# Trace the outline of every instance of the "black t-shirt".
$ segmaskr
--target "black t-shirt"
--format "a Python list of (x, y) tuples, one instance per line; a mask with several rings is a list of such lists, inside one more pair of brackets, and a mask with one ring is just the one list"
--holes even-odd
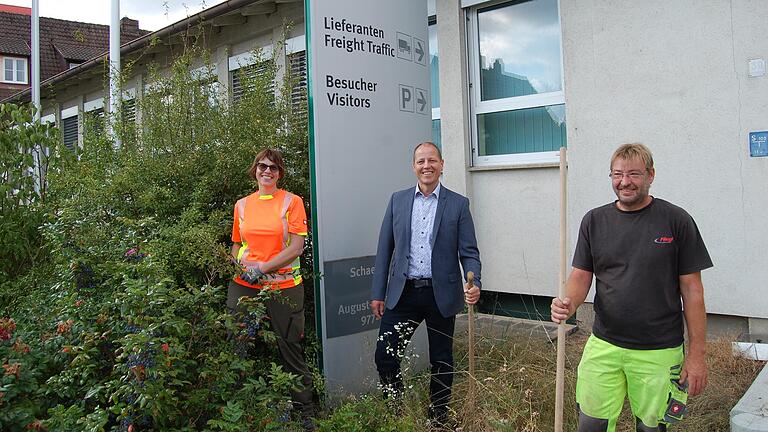
[(664, 200), (654, 198), (650, 204), (641, 210), (626, 212), (619, 210), (614, 202), (589, 211), (582, 220), (573, 261), (574, 267), (595, 273), (596, 284), (594, 335), (620, 347), (634, 349), (659, 349), (679, 346), (683, 341), (683, 321), (679, 282), (679, 276), (698, 272), (713, 265), (695, 222), (686, 211)]

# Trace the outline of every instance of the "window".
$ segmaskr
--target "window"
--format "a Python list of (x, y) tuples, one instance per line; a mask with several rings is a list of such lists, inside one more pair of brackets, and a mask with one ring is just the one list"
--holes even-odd
[(288, 54), (288, 64), (292, 87), (291, 88), (291, 105), (293, 113), (300, 118), (307, 119), (307, 74), (306, 51), (303, 50)]
[(431, 98), (432, 110), (432, 140), (440, 149), (441, 147), (440, 103), (439, 96), (439, 61), (437, 35), (437, 25), (435, 17), (430, 17), (428, 28), (429, 63), (430, 75)]
[(84, 113), (83, 118), (83, 126), (84, 135), (101, 136), (105, 129), (105, 123), (104, 100), (102, 97), (91, 101), (85, 102), (83, 108)]
[(127, 124), (136, 122), (136, 98), (131, 98), (129, 99), (123, 99), (122, 104), (122, 121)]
[(63, 140), (63, 144), (70, 150), (74, 152), (77, 145), (78, 135), (78, 117), (79, 116), (75, 115), (67, 118), (62, 118), (61, 123), (61, 127)]
[(27, 69), (27, 58), (3, 57), (3, 70), (2, 81), (7, 83), (28, 84)]
[[(275, 90), (273, 64), (272, 60), (266, 60), (258, 63), (246, 66), (232, 72), (232, 99), (235, 103), (239, 101), (247, 91), (254, 91), (255, 87), (260, 84), (264, 84), (264, 90), (267, 100), (273, 101)], [(265, 85), (263, 80), (270, 80)]]
[(524, 0), (509, 2), (491, 2), (469, 9), (471, 96), (474, 133), (473, 140), (473, 158), (478, 165), (555, 162), (559, 148), (566, 145), (565, 101), (563, 92), (561, 38), (558, 0)]
[[(192, 96), (196, 98), (201, 98), (206, 100), (209, 107), (216, 107), (220, 100), (219, 96), (221, 91), (217, 73), (217, 69), (215, 65), (206, 65), (190, 71), (190, 77), (200, 85), (198, 89), (190, 89)], [(199, 90), (199, 94), (194, 91)]]
[(229, 58), (229, 62), (232, 102), (237, 103), (247, 91), (255, 91), (257, 86), (261, 86), (267, 101), (274, 101), (275, 93), (275, 64), (272, 58), (273, 50), (271, 44), (251, 52), (246, 52)]
[(103, 134), (104, 130), (105, 120), (105, 114), (103, 108), (98, 108), (88, 113), (89, 127), (86, 129), (95, 136), (99, 136)]

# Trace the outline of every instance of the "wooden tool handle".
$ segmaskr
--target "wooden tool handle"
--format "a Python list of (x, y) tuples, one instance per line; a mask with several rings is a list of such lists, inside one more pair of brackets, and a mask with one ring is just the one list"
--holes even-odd
[[(566, 258), (567, 234), (566, 230), (567, 218), (567, 166), (566, 151), (565, 147), (561, 147), (559, 168), (560, 176), (560, 247), (559, 280), (558, 295), (561, 299), (565, 297), (566, 265)], [(558, 326), (557, 331), (557, 352), (556, 375), (555, 414), (554, 432), (562, 432), (564, 424), (563, 418), (564, 400), (564, 386), (565, 346), (566, 331), (565, 330), (565, 322), (561, 321)]]
[[(475, 404), (476, 387), (475, 378), (475, 359), (474, 350), (475, 346), (474, 329), (474, 305), (468, 305), (468, 339), (469, 373), (469, 384), (467, 402), (469, 407), (473, 408)], [(466, 277), (467, 283), (470, 289), (474, 286), (474, 274), (472, 271), (468, 271)]]

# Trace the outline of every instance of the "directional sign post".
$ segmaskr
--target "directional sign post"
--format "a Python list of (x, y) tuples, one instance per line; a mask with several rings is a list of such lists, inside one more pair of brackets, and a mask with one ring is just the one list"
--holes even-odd
[[(310, 152), (312, 160), (312, 210), (315, 271), (323, 277), (316, 279), (318, 327), (322, 337), (322, 367), (329, 395), (336, 396), (375, 390), (378, 379), (374, 364), (374, 353), (379, 321), (375, 320), (369, 306), (372, 277), (375, 271), (388, 271), (374, 268), (378, 232), (389, 197), (393, 192), (417, 184), (412, 168), (412, 151), (416, 144), (431, 139), (431, 116), (422, 114), (431, 112), (429, 90), (429, 70), (420, 60), (427, 57), (427, 0), (310, 0), (306, 3), (310, 114)], [(417, 367), (423, 367), (427, 359), (425, 330), (420, 328), (412, 345), (420, 348)]]

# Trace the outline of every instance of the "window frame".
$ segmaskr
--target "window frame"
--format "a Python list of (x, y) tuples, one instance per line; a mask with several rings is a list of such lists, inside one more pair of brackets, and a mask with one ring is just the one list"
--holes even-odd
[[(0, 76), (0, 82), (10, 84), (22, 84), (26, 85), (29, 84), (29, 60), (25, 57), (4, 56), (0, 56), (2, 59), (2, 73)], [(5, 60), (13, 60), (13, 80), (5, 80)], [(17, 62), (21, 59), (24, 63), (24, 73), (25, 81), (20, 81), (16, 80), (16, 78), (20, 69), (17, 69)]]
[[(261, 46), (257, 47), (259, 55), (254, 57), (254, 51), (246, 51), (239, 54), (233, 55), (228, 58), (228, 92), (227, 99), (229, 104), (236, 104), (240, 97), (235, 94), (234, 90), (235, 80), (235, 76), (242, 69), (253, 67), (258, 68), (261, 63), (273, 61), (273, 56), (274, 48), (272, 42)], [(275, 98), (277, 94), (277, 84), (273, 81), (272, 92)]]
[(483, 101), (481, 97), (480, 62), (480, 42), (478, 17), (481, 10), (506, 4), (510, 6), (532, 0), (465, 1), (461, 2), (465, 10), (467, 21), (467, 47), (470, 109), (471, 143), (473, 166), (489, 166), (541, 164), (558, 163), (559, 159), (559, 151), (549, 151), (526, 153), (514, 153), (484, 156), (479, 155), (478, 117), (483, 114), (503, 112), (556, 105), (565, 105), (562, 24), (560, 0), (556, 0), (557, 6), (558, 23), (560, 31), (560, 64), (561, 90), (553, 92), (496, 99)]
[[(438, 123), (438, 136), (435, 138), (433, 134), (433, 140), (438, 147), (442, 147), (442, 137), (441, 108), (432, 106), (431, 111), (431, 130), (434, 131), (434, 125), (436, 120)], [(429, 27), (435, 26), (434, 27), (436, 35), (438, 31), (436, 11), (434, 9), (434, 2), (429, 2), (432, 3), (428, 8), (433, 9), (429, 12), (435, 13), (428, 16), (428, 34), (429, 32)], [(431, 77), (432, 77), (431, 62), (431, 58), (428, 62), (428, 67), (430, 70), (430, 89), (432, 88)], [(439, 44), (438, 42), (436, 53), (439, 61)], [(439, 102), (439, 93), (440, 87), (438, 82), (437, 90), (438, 92), (438, 104)], [(440, 74), (439, 65), (438, 68), (437, 73), (438, 81)], [(428, 51), (431, 51), (432, 47), (428, 46)], [(433, 96), (435, 95), (430, 95), (430, 103)], [(431, 57), (431, 52), (429, 54)]]
[[(441, 120), (440, 107), (431, 107), (431, 120)], [(435, 26), (435, 30), (437, 31), (437, 19), (436, 15), (428, 16), (428, 27)], [(438, 61), (439, 59), (439, 44), (437, 53)], [(440, 73), (438, 68), (437, 74), (439, 80), (439, 75)], [(438, 90), (439, 92), (439, 85)], [(430, 72), (431, 75), (431, 69)], [(438, 96), (439, 99), (439, 93)]]

